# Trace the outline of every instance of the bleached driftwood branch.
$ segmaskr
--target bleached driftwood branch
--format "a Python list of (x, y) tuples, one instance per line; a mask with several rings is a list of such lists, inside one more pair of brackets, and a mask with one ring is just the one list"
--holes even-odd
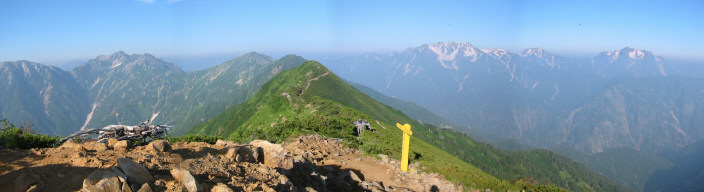
[(69, 140), (73, 140), (79, 138), (84, 140), (94, 135), (99, 135), (97, 138), (99, 142), (103, 143), (107, 143), (108, 139), (113, 138), (119, 140), (144, 141), (148, 141), (154, 138), (159, 138), (167, 135), (167, 130), (169, 130), (171, 126), (167, 125), (150, 125), (152, 118), (138, 125), (134, 126), (120, 125), (109, 125), (105, 127), (85, 130), (79, 131), (64, 138), (60, 141), (63, 142)]

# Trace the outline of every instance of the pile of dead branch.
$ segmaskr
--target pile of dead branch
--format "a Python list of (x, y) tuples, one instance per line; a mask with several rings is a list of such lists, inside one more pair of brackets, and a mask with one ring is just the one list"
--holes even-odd
[[(82, 141), (90, 139), (97, 139), (97, 142), (107, 143), (108, 139), (113, 138), (119, 140), (129, 140), (133, 143), (138, 141), (147, 142), (157, 138), (161, 138), (167, 135), (167, 131), (172, 127), (168, 125), (150, 125), (151, 120), (147, 120), (139, 125), (134, 126), (120, 125), (109, 125), (105, 127), (85, 130), (82, 130), (61, 139), (61, 143), (68, 140), (73, 141), (80, 140)], [(95, 138), (96, 134), (98, 138)]]

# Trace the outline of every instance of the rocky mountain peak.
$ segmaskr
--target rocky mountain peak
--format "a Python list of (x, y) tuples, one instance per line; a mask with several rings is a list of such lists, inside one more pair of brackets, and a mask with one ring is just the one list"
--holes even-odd
[(504, 55), (509, 54), (509, 52), (503, 49), (494, 48), (491, 48), (487, 49), (482, 49), (481, 51), (485, 53), (498, 58), (498, 57), (502, 57)]
[(451, 61), (455, 60), (458, 56), (467, 58), (471, 58), (472, 62), (476, 61), (483, 53), (481, 50), (475, 47), (471, 44), (467, 42), (440, 42), (432, 44), (427, 44), (420, 47), (420, 51), (429, 51), (437, 55), (437, 59), (440, 61)]
[(49, 66), (25, 60), (19, 60), (15, 61), (6, 61), (0, 62), (0, 69), (4, 69), (11, 68), (20, 69), (20, 68), (25, 71), (25, 73), (29, 71), (39, 71), (48, 69), (58, 71), (62, 71), (62, 70), (58, 68), (53, 66)]
[(610, 62), (614, 62), (614, 61), (622, 59), (629, 60), (641, 60), (645, 59), (649, 57), (654, 59), (652, 52), (646, 50), (642, 50), (629, 47), (624, 47), (624, 48), (620, 50), (608, 51), (600, 53), (598, 57), (604, 57), (608, 58)]
[(158, 68), (162, 68), (163, 70), (170, 71), (180, 72), (182, 71), (179, 67), (174, 64), (163, 61), (150, 54), (146, 53), (142, 54), (128, 54), (122, 51), (118, 51), (114, 53), (109, 55), (103, 55), (99, 56), (94, 59), (90, 60), (83, 65), (76, 68), (78, 69), (87, 67), (97, 69), (103, 69), (105, 70), (117, 68), (124, 68), (129, 69), (138, 66), (149, 66)]
[(532, 57), (541, 58), (545, 57), (549, 55), (549, 52), (548, 52), (541, 48), (529, 48), (525, 49), (519, 53), (519, 56), (524, 57)]
[(652, 54), (650, 51), (644, 50), (635, 49), (630, 47), (626, 47), (622, 49), (621, 48), (619, 55), (624, 56), (624, 57), (627, 56), (631, 59), (640, 60), (647, 56)]

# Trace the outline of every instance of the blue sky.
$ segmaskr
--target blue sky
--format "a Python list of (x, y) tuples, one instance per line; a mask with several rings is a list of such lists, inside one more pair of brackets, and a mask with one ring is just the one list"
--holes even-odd
[(254, 51), (274, 55), (289, 53), (301, 55), (342, 54), (399, 51), (423, 44), (444, 41), (467, 41), (480, 48), (502, 48), (515, 52), (525, 48), (540, 47), (554, 53), (576, 57), (595, 56), (599, 51), (616, 50), (628, 46), (652, 51), (656, 54), (668, 58), (704, 60), (704, 1), (459, 1), (212, 1), (208, 0), (100, 1), (45, 1), (23, 0), (19, 1), (0, 1), (0, 60), (27, 60), (46, 63), (89, 58), (122, 50), (128, 53), (150, 53), (157, 56), (181, 56), (227, 54)]

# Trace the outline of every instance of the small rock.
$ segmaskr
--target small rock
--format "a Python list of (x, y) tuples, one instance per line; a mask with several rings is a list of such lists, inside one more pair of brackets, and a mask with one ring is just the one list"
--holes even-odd
[(289, 169), (293, 168), (293, 159), (289, 156), (287, 154), (286, 150), (279, 144), (273, 144), (267, 141), (261, 140), (255, 140), (248, 143), (248, 144), (262, 149), (263, 155), (262, 159), (264, 164), (270, 167), (276, 167), (285, 169)]
[(171, 146), (169, 142), (164, 140), (156, 140), (151, 142), (147, 145), (146, 149), (153, 152), (169, 152), (172, 150)]
[(123, 182), (122, 185), (122, 191), (120, 192), (133, 192), (133, 190), (132, 190), (127, 182)]
[(380, 189), (378, 190), (383, 190), (384, 188), (384, 186), (382, 182), (374, 181), (376, 182), (372, 182), (371, 185), (374, 187)]
[(117, 139), (113, 138), (109, 138), (107, 143), (108, 147), (113, 148), (114, 148), (114, 146), (118, 141)]
[(114, 144), (113, 148), (116, 150), (121, 151), (125, 151), (129, 148), (131, 147), (131, 143), (128, 142), (128, 140), (121, 140), (123, 141), (118, 141), (118, 142)]
[(147, 183), (143, 183), (141, 187), (137, 192), (151, 192), (153, 191), (149, 184)]
[(244, 162), (255, 163), (260, 162), (260, 158), (262, 157), (261, 152), (261, 151), (258, 147), (250, 146), (237, 146), (239, 147), (235, 147), (235, 158), (234, 158), (236, 162)]
[(272, 188), (265, 184), (262, 184), (261, 187), (263, 191), (268, 192), (276, 192), (276, 190)]
[(83, 187), (80, 191), (95, 192), (107, 192), (120, 191), (120, 182), (116, 175), (112, 171), (106, 170), (96, 170), (91, 173), (83, 182)]
[[(226, 185), (222, 183), (219, 183), (211, 189), (211, 192), (234, 192), (233, 190)], [(219, 139), (218, 141), (220, 141)]]
[(95, 142), (87, 142), (83, 145), (86, 149), (91, 150), (100, 151), (104, 151), (108, 149), (107, 144), (103, 143)]
[(363, 188), (369, 190), (371, 189), (371, 183), (370, 183), (366, 181), (362, 181), (361, 185), (362, 187)]
[(111, 166), (111, 171), (116, 174), (116, 175), (120, 181), (120, 182), (125, 183), (127, 182), (127, 177), (124, 173), (124, 172), (121, 171), (120, 168), (113, 166), (112, 168)]
[(136, 186), (140, 186), (145, 183), (150, 183), (154, 180), (152, 176), (147, 169), (143, 166), (127, 158), (119, 158), (117, 161), (121, 171), (127, 176), (129, 182), (132, 186), (133, 189)]
[(386, 155), (380, 154), (377, 156), (381, 159), (382, 163), (389, 163), (389, 157)]
[(222, 147), (236, 146), (237, 144), (231, 141), (224, 140), (218, 139), (215, 144), (215, 146)]
[(350, 170), (348, 170), (350, 178), (354, 181), (361, 183), (362, 182), (362, 178), (361, 180), (360, 178), (354, 171)]
[(195, 179), (190, 173), (189, 171), (177, 168), (170, 170), (171, 175), (178, 181), (182, 184), (187, 191), (192, 192), (201, 191), (202, 187)]
[(224, 158), (231, 159), (229, 160), (234, 161), (236, 160), (237, 152), (237, 148), (235, 147), (227, 147), (229, 148), (225, 148), (221, 150), (220, 150), (222, 155), (224, 152)]

